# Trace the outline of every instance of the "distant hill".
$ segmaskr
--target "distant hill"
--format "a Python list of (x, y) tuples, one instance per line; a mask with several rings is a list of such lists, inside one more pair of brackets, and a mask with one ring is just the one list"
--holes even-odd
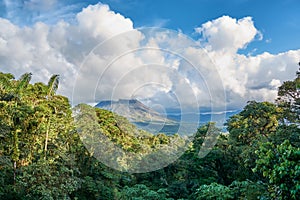
[(229, 117), (240, 112), (238, 110), (232, 111), (227, 111), (216, 113), (206, 112), (184, 113), (180, 113), (180, 110), (172, 110), (172, 112), (167, 112), (165, 116), (159, 113), (145, 105), (141, 102), (135, 99), (121, 99), (116, 101), (108, 100), (102, 101), (98, 103), (95, 107), (111, 111), (117, 114), (127, 118), (130, 122), (142, 129), (152, 133), (162, 133), (171, 134), (178, 133), (185, 134), (191, 134), (195, 133), (198, 127), (212, 121), (216, 122), (218, 127), (223, 127), (224, 132), (225, 130), (223, 124)]
[(122, 116), (127, 118), (129, 121), (134, 122), (141, 123), (145, 122), (158, 123), (162, 123), (171, 124), (176, 123), (172, 120), (166, 117), (145, 105), (141, 102), (135, 99), (121, 99), (116, 101), (108, 100), (102, 101), (98, 103), (95, 107), (96, 107), (111, 111)]

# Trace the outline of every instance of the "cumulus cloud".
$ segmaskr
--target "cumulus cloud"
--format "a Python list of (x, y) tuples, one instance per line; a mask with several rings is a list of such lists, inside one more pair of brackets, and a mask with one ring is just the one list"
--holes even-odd
[(227, 16), (223, 16), (219, 18), (205, 23), (201, 27), (195, 28), (195, 32), (202, 34), (203, 40), (207, 41), (206, 48), (216, 51), (228, 51), (235, 52), (239, 49), (244, 48), (254, 39), (257, 34), (261, 40), (262, 36), (260, 33), (255, 27), (253, 21), (251, 17), (246, 17), (238, 20)]
[[(195, 29), (201, 36), (197, 43), (180, 33), (164, 29), (135, 29), (132, 21), (118, 13), (111, 11), (107, 5), (97, 4), (86, 7), (77, 14), (72, 22), (63, 20), (51, 25), (41, 22), (36, 23), (31, 26), (19, 26), (6, 19), (0, 18), (0, 71), (14, 73), (17, 77), (26, 72), (34, 72), (33, 81), (47, 81), (51, 74), (61, 74), (61, 82), (58, 92), (71, 98), (73, 104), (81, 102), (89, 103), (106, 99), (137, 98), (167, 107), (179, 106), (188, 108), (201, 107), (208, 107), (212, 104), (221, 106), (226, 105), (231, 108), (240, 108), (249, 100), (274, 100), (277, 88), (282, 82), (293, 78), (297, 68), (296, 64), (300, 56), (300, 50), (289, 51), (274, 55), (267, 52), (256, 56), (238, 54), (238, 50), (246, 47), (251, 41), (262, 38), (261, 34), (255, 27), (251, 17), (236, 19), (226, 16), (210, 21)], [(38, 3), (55, 3), (56, 1), (48, 2), (31, 0), (27, 3), (33, 10)], [(199, 42), (203, 44), (203, 48), (196, 46)]]
[(78, 26), (88, 34), (91, 34), (91, 37), (97, 38), (98, 37), (110, 38), (117, 34), (124, 32), (129, 31), (133, 29), (133, 23), (130, 19), (126, 18), (120, 14), (114, 12), (109, 9), (108, 5), (101, 5), (99, 4), (95, 6), (89, 6), (79, 13), (77, 15)]
[(261, 32), (255, 28), (254, 23), (251, 17), (246, 17), (238, 20), (228, 16), (224, 16), (217, 19), (210, 21), (195, 29), (196, 32), (201, 34), (202, 36), (199, 40), (207, 51), (210, 57), (213, 61), (220, 75), (224, 85), (226, 93), (227, 107), (234, 107), (243, 106), (247, 100), (268, 101), (273, 101), (276, 97), (278, 87), (283, 81), (293, 79), (297, 66), (300, 55), (300, 50), (297, 50), (285, 52), (274, 55), (267, 52), (255, 56), (239, 54), (237, 50), (245, 48), (254, 39), (261, 40), (262, 36)]

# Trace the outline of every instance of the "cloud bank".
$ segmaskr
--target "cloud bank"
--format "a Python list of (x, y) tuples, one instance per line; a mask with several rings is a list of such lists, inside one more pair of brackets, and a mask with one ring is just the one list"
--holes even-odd
[[(191, 108), (199, 106), (208, 107), (213, 102), (234, 109), (242, 108), (248, 100), (271, 101), (276, 97), (277, 88), (283, 81), (293, 79), (296, 71), (300, 56), (300, 50), (284, 52), (275, 55), (267, 52), (255, 56), (239, 54), (238, 50), (245, 48), (253, 41), (262, 39), (262, 34), (257, 30), (251, 17), (236, 19), (229, 16), (224, 16), (205, 23), (194, 30), (199, 36), (198, 41), (193, 41), (182, 34), (168, 30), (160, 29), (159, 31), (135, 29), (133, 21), (121, 15), (110, 10), (107, 5), (98, 4), (88, 6), (76, 15), (72, 22), (62, 20), (53, 24), (38, 22), (31, 26), (19, 26), (4, 18), (0, 18), (0, 71), (14, 73), (17, 77), (26, 72), (33, 72), (33, 82), (45, 82), (53, 74), (61, 74), (61, 82), (58, 92), (71, 98), (74, 104), (81, 102), (89, 103), (105, 99), (132, 98), (139, 98), (154, 104), (160, 104), (166, 107), (183, 106)], [(32, 9), (36, 9), (37, 1), (31, 0), (27, 6)], [(43, 1), (43, 5), (52, 6), (56, 1)], [(227, 98), (221, 95), (223, 92)]]

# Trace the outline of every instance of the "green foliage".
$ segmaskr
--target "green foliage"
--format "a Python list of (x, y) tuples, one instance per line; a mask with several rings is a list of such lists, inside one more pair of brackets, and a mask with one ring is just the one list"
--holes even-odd
[(137, 184), (132, 187), (125, 186), (122, 190), (120, 195), (120, 199), (127, 200), (172, 200), (172, 198), (168, 198), (168, 190), (166, 189), (160, 189), (156, 191), (150, 189), (146, 186), (142, 184)]
[(178, 135), (168, 136), (164, 134), (160, 134), (154, 135), (138, 129), (125, 118), (117, 115), (109, 111), (81, 104), (74, 108), (77, 129), (89, 151), (93, 155), (97, 157), (105, 158), (105, 164), (110, 166), (113, 165), (124, 171), (148, 171), (151, 166), (158, 168), (167, 163), (167, 159), (173, 159), (169, 155), (174, 152), (176, 152), (185, 145), (185, 140)]
[(278, 120), (280, 116), (281, 110), (274, 104), (267, 102), (260, 102), (250, 101), (247, 105), (239, 114), (235, 115), (229, 119), (227, 123), (228, 129), (230, 133), (230, 139), (235, 142), (239, 145), (252, 145), (256, 140), (267, 139), (270, 134), (275, 132), (279, 124)]
[(231, 117), (227, 122), (228, 129), (229, 133), (228, 142), (228, 146), (225, 146), (226, 155), (230, 158), (231, 162), (235, 168), (233, 172), (235, 177), (230, 181), (238, 180), (240, 181), (245, 180), (245, 177), (253, 181), (257, 181), (262, 179), (261, 175), (257, 173), (253, 173), (252, 168), (256, 167), (255, 166), (255, 160), (257, 159), (257, 155), (253, 152), (259, 148), (259, 142), (267, 142), (271, 140), (272, 136), (276, 135), (277, 130), (280, 124), (280, 118), (283, 110), (279, 108), (274, 104), (267, 102), (260, 102), (250, 101), (246, 106), (240, 113)]
[(67, 166), (62, 163), (56, 162), (45, 161), (41, 161), (27, 166), (22, 168), (22, 172), (18, 179), (16, 187), (21, 189), (21, 191), (27, 191), (22, 195), (26, 199), (69, 199), (68, 195), (80, 187), (80, 179), (75, 176), (74, 171)]
[(205, 199), (223, 200), (228, 199), (245, 199), (249, 200), (262, 199), (266, 199), (268, 198), (268, 194), (264, 185), (263, 186), (261, 182), (255, 183), (247, 180), (245, 181), (240, 181), (242, 182), (236, 181), (232, 182), (229, 186), (222, 185), (214, 182), (209, 185), (201, 185), (197, 190), (197, 191), (194, 196), (195, 198), (200, 200)]
[(47, 96), (49, 97), (54, 95), (58, 88), (59, 82), (59, 75), (54, 75), (49, 79), (48, 83), (47, 88), (48, 86), (48, 92)]
[(105, 180), (99, 178), (95, 178), (88, 176), (87, 176), (82, 179), (82, 181), (81, 188), (72, 194), (72, 197), (76, 199), (85, 200), (108, 199), (116, 199), (115, 196), (117, 195), (117, 191), (112, 188)]
[[(242, 112), (230, 118), (227, 123), (229, 134), (220, 134), (220, 130), (212, 123), (205, 124), (198, 129), (194, 136), (194, 141), (190, 140), (187, 151), (177, 160), (164, 168), (148, 173), (133, 174), (120, 172), (106, 166), (94, 158), (96, 150), (86, 148), (87, 145), (81, 142), (82, 136), (88, 138), (88, 142), (103, 144), (104, 139), (96, 135), (93, 131), (98, 130), (107, 138), (124, 151), (138, 156), (136, 163), (130, 164), (124, 162), (126, 154), (115, 156), (113, 147), (106, 148), (104, 153), (112, 153), (111, 159), (120, 160), (120, 165), (127, 170), (134, 169), (142, 159), (150, 161), (144, 163), (146, 168), (153, 161), (169, 159), (168, 155), (182, 149), (186, 142), (183, 138), (178, 135), (152, 134), (138, 129), (125, 118), (108, 111), (96, 108), (83, 104), (79, 105), (72, 110), (68, 98), (56, 94), (59, 84), (59, 75), (52, 75), (47, 84), (41, 83), (30, 84), (32, 73), (26, 73), (16, 80), (12, 74), (0, 73), (0, 199), (81, 199), (86, 200), (111, 199), (116, 200), (125, 199), (223, 199), (298, 199), (300, 195), (300, 186), (299, 182), (300, 170), (300, 159), (299, 96), (300, 74), (298, 70), (296, 79), (284, 82), (278, 92), (279, 98), (276, 103), (250, 101)], [(72, 112), (81, 110), (93, 111), (79, 114), (80, 121), (75, 125)], [(203, 148), (215, 143), (217, 137), (217, 142), (215, 146), (207, 151)], [(96, 119), (94, 123), (89, 122), (90, 118)], [(156, 153), (163, 149), (162, 153)]]
[(229, 187), (233, 193), (234, 195), (234, 199), (241, 199), (254, 200), (259, 199), (263, 200), (268, 199), (269, 193), (268, 195), (266, 184), (260, 181), (256, 182), (248, 181), (250, 180), (246, 180), (244, 181), (235, 181), (231, 183)]
[(296, 73), (296, 78), (292, 81), (286, 81), (279, 87), (278, 92), (277, 104), (284, 110), (284, 114), (283, 118), (289, 122), (299, 122), (300, 118), (300, 68)]
[(294, 147), (290, 144), (289, 140), (285, 140), (282, 144), (278, 145), (269, 142), (261, 144), (260, 148), (255, 152), (258, 156), (258, 159), (256, 161), (256, 166), (253, 171), (258, 171), (262, 172), (263, 176), (267, 178), (270, 184), (269, 189), (272, 197), (280, 199), (297, 199), (300, 195), (300, 147)]
[(271, 135), (270, 136), (269, 141), (274, 144), (279, 145), (285, 141), (285, 140), (289, 140), (292, 145), (292, 146), (299, 147), (300, 147), (300, 130), (297, 124), (292, 124), (288, 125), (282, 124), (284, 125), (280, 125), (277, 129), (276, 132)]
[(20, 198), (62, 199), (67, 198), (67, 195), (79, 187), (79, 178), (75, 177), (73, 172), (77, 169), (71, 166), (72, 162), (70, 155), (72, 149), (71, 145), (74, 140), (72, 133), (73, 128), (70, 105), (68, 99), (53, 93), (51, 100), (47, 96), (47, 86), (41, 83), (33, 85), (29, 83), (31, 78), (31, 73), (25, 73), (20, 79), (16, 80), (9, 74), (0, 74), (1, 90), (0, 95), (0, 123), (1, 127), (0, 154), (0, 160), (6, 160), (5, 164), (0, 162), (0, 168), (6, 175), (1, 178), (3, 184), (1, 199), (10, 199), (10, 194), (17, 199)]
[(222, 200), (235, 199), (232, 197), (234, 197), (233, 193), (230, 189), (229, 187), (215, 183), (213, 183), (209, 185), (204, 185), (200, 186), (196, 193), (196, 200)]
[(94, 108), (98, 118), (98, 122), (101, 128), (101, 132), (108, 137), (118, 145), (125, 150), (131, 152), (147, 154), (159, 147), (161, 145), (166, 145), (170, 144), (172, 136), (167, 136), (164, 134), (160, 134), (154, 135), (142, 130), (137, 129), (137, 127), (132, 124), (125, 118), (117, 115), (109, 111), (98, 108)]

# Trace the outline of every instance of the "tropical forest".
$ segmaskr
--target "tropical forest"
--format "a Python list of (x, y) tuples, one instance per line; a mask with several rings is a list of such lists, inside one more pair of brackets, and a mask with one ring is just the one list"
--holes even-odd
[[(48, 200), (60, 199), (89, 200), (173, 200), (177, 199), (186, 200), (221, 200), (242, 199), (252, 200), (256, 199), (267, 200), (271, 199), (286, 200), (300, 199), (300, 71), (297, 71), (293, 80), (286, 80), (278, 89), (277, 99), (272, 102), (265, 102), (249, 101), (239, 113), (228, 118), (225, 124), (227, 130), (220, 135), (221, 129), (212, 121), (200, 126), (195, 133), (191, 133), (193, 139), (189, 141), (188, 147), (180, 157), (170, 164), (149, 172), (135, 173), (134, 164), (121, 166), (122, 170), (115, 169), (100, 161), (92, 150), (84, 144), (80, 135), (90, 128), (77, 128), (85, 123), (85, 115), (81, 116), (80, 121), (75, 119), (74, 110), (94, 110), (96, 121), (100, 125), (103, 135), (124, 151), (139, 154), (141, 159), (150, 157), (162, 146), (177, 143), (166, 149), (168, 152), (178, 150), (186, 140), (179, 134), (154, 134), (139, 129), (125, 118), (110, 111), (84, 104), (72, 105), (67, 97), (57, 94), (57, 90), (59, 86), (59, 75), (50, 76), (48, 81), (32, 83), (31, 79), (34, 74), (26, 73), (19, 77), (9, 73), (0, 73), (0, 200), (33, 200), (37, 199)], [(218, 133), (217, 142), (206, 156), (198, 156), (208, 131)], [(122, 155), (117, 154), (110, 159), (122, 160)], [(89, 137), (93, 141), (102, 139)], [(103, 149), (109, 154), (110, 148)]]

